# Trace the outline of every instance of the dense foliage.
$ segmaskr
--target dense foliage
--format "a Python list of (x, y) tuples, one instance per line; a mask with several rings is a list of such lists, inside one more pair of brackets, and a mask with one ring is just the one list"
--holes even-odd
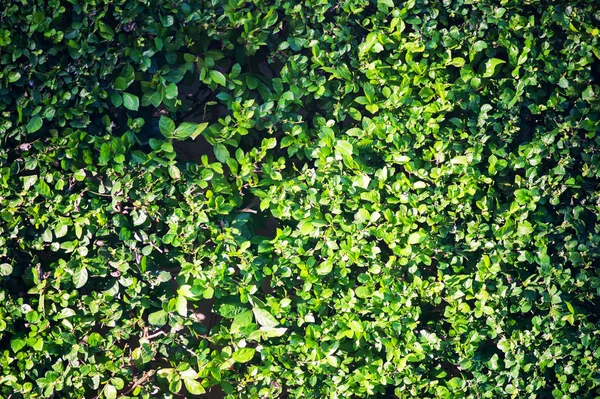
[[(590, 398), (600, 396), (600, 100), (600, 8), (595, 1), (500, 0), (496, 1), (372, 0), (252, 0), (0, 0), (0, 398), (193, 398), (220, 391), (228, 398)], [(198, 143), (211, 151), (201, 156), (187, 150)]]

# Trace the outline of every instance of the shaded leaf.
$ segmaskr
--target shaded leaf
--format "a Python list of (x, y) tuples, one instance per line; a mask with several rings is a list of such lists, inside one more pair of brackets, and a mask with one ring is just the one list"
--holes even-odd
[(42, 118), (38, 115), (36, 115), (31, 118), (26, 127), (28, 133), (34, 133), (36, 132), (42, 127), (43, 123)]
[(167, 323), (168, 319), (168, 313), (163, 310), (159, 310), (148, 315), (148, 320), (150, 324), (157, 326), (163, 326)]
[(214, 153), (218, 161), (223, 162), (221, 163), (226, 163), (230, 156), (229, 152), (225, 146), (226, 145), (224, 145), (220, 143), (214, 145)]

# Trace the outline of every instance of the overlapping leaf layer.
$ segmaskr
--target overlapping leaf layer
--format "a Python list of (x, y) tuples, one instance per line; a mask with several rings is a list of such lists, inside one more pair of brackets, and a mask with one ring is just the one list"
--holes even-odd
[(600, 7), (593, 1), (565, 1), (287, 0), (0, 0), (0, 396), (4, 398), (175, 398), (179, 397), (286, 398), (591, 398), (600, 395), (600, 133)]

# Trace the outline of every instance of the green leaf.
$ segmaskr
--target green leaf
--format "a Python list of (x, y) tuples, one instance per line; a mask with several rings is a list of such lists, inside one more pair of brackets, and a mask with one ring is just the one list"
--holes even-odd
[(253, 90), (257, 88), (260, 82), (255, 76), (248, 74), (246, 76), (246, 84), (250, 90)]
[(134, 226), (139, 226), (143, 224), (147, 220), (147, 216), (146, 212), (142, 211), (143, 210), (137, 211), (134, 210), (132, 213), (133, 223)]
[(588, 86), (582, 93), (582, 99), (589, 102), (589, 100), (593, 99), (595, 96), (594, 92), (591, 86)]
[(60, 222), (56, 225), (56, 226), (54, 230), (54, 234), (56, 238), (60, 238), (65, 236), (67, 234), (68, 230), (68, 226)]
[(519, 223), (518, 228), (517, 230), (519, 234), (525, 236), (529, 235), (534, 231), (534, 227), (532, 226), (530, 222), (526, 221), (521, 222), (523, 223)]
[(36, 351), (42, 351), (44, 346), (44, 340), (41, 338), (39, 338), (33, 343), (32, 348)]
[(159, 17), (163, 27), (169, 27), (173, 25), (174, 23), (174, 17), (171, 15), (164, 16), (164, 18), (162, 15)]
[(183, 296), (178, 296), (176, 300), (176, 309), (179, 314), (184, 317), (188, 316), (187, 315), (187, 299)]
[(43, 196), (47, 198), (51, 198), (52, 197), (52, 193), (50, 188), (48, 184), (43, 179), (39, 179), (36, 185), (35, 186), (38, 193)]
[(241, 306), (241, 304), (235, 303), (224, 303), (219, 306), (218, 313), (220, 315), (223, 317), (228, 318), (233, 318), (242, 313), (248, 311), (246, 307)]
[(34, 186), (38, 179), (38, 176), (36, 175), (32, 175), (28, 176), (25, 176), (21, 178), (23, 181), (23, 188), (26, 192), (28, 190), (33, 186)]
[(233, 65), (229, 74), (229, 77), (232, 79), (236, 79), (234, 78), (238, 77), (241, 72), (241, 67), (239, 63), (237, 63)]
[(469, 164), (469, 160), (468, 159), (466, 156), (455, 156), (450, 162), (451, 164), (456, 165), (467, 165)]
[(184, 370), (179, 372), (179, 378), (193, 380), (198, 378), (198, 374), (194, 369), (190, 368), (187, 364), (183, 363), (179, 365), (177, 369), (180, 370), (183, 368), (187, 368)]
[(330, 273), (333, 269), (333, 263), (328, 261), (323, 261), (325, 262), (320, 263), (316, 270), (317, 274), (320, 275), (326, 275)]
[(521, 205), (525, 205), (529, 202), (531, 198), (531, 194), (529, 190), (525, 189), (519, 189), (514, 192), (517, 202)]
[(193, 379), (183, 379), (183, 382), (188, 392), (193, 395), (201, 395), (205, 393), (206, 393), (206, 391), (204, 387), (203, 387), (201, 383)]
[(99, 333), (93, 332), (88, 336), (87, 343), (89, 345), (92, 347), (96, 347), (101, 344), (104, 340), (104, 339)]
[(173, 393), (179, 393), (182, 387), (182, 381), (179, 379), (174, 379), (170, 381), (169, 382), (169, 391)]
[(76, 313), (73, 309), (69, 308), (63, 308), (60, 312), (55, 318), (59, 320), (71, 317), (73, 317)]
[(209, 73), (211, 80), (217, 83), (222, 86), (226, 86), (226, 77), (220, 72), (216, 70), (211, 70)]
[(134, 70), (132, 66), (127, 63), (123, 69), (123, 70), (115, 80), (114, 84), (115, 88), (119, 90), (124, 90), (128, 88), (133, 82), (135, 78), (135, 74)]
[(173, 83), (169, 83), (165, 88), (165, 98), (170, 99), (172, 99), (177, 98), (178, 94), (178, 90), (177, 86)]
[(13, 268), (11, 264), (7, 263), (3, 263), (1, 264), (0, 265), (0, 276), (8, 276), (12, 274), (13, 270)]
[(42, 238), (45, 243), (51, 243), (53, 238), (52, 232), (49, 228), (42, 233)]
[(286, 333), (287, 329), (288, 328), (282, 327), (277, 328), (269, 327), (261, 327), (260, 330), (266, 338), (273, 338), (282, 336)]
[(160, 310), (149, 314), (148, 318), (148, 322), (153, 325), (158, 326), (163, 326), (167, 323), (168, 319), (168, 313), (163, 310)]
[(487, 48), (488, 46), (486, 42), (482, 40), (478, 40), (480, 41), (476, 41), (473, 45), (473, 51), (475, 52), (479, 52)]
[(8, 73), (8, 79), (9, 83), (13, 83), (17, 81), (21, 78), (21, 74), (20, 73), (15, 71), (12, 71)]
[(336, 153), (342, 156), (343, 157), (349, 157), (351, 156), (353, 152), (353, 148), (352, 144), (347, 141), (343, 140), (338, 140), (335, 149)]
[(279, 322), (266, 310), (260, 307), (253, 307), (253, 312), (255, 316), (256, 320), (261, 326), (269, 328), (278, 326)]
[(232, 357), (236, 362), (241, 363), (245, 363), (250, 361), (254, 357), (256, 350), (253, 348), (241, 348), (237, 350), (232, 354)]
[(301, 234), (305, 235), (309, 235), (311, 233), (315, 230), (315, 226), (312, 224), (310, 220), (303, 220), (298, 224), (298, 228)]
[(218, 143), (214, 145), (214, 153), (217, 159), (218, 160), (223, 163), (226, 163), (227, 161), (230, 157), (229, 151), (227, 149), (224, 144)]
[(110, 144), (104, 142), (101, 146), (100, 150), (99, 163), (102, 165), (106, 165), (112, 158), (112, 150)]
[(109, 384), (107, 384), (104, 388), (104, 395), (106, 399), (116, 399), (117, 395), (117, 391), (115, 387), (113, 385)]
[(500, 59), (494, 58), (490, 59), (488, 59), (485, 64), (485, 71), (483, 75), (483, 77), (487, 78), (491, 77), (495, 75), (497, 71), (497, 66), (501, 64), (506, 63), (506, 61)]
[(161, 368), (163, 369), (159, 369), (157, 372), (158, 377), (167, 379), (171, 380), (173, 377), (173, 376), (177, 374), (177, 371), (173, 368)]
[(135, 95), (128, 93), (123, 93), (123, 103), (124, 107), (132, 111), (138, 111), (139, 107), (139, 98)]
[(231, 332), (238, 331), (243, 328), (253, 325), (253, 311), (248, 310), (236, 315), (233, 319), (231, 326)]
[(364, 224), (370, 220), (370, 214), (368, 210), (364, 208), (360, 208), (356, 213), (354, 216), (354, 220), (358, 223)]
[(207, 287), (204, 291), (202, 296), (203, 296), (204, 299), (209, 299), (213, 297), (214, 293), (214, 289), (211, 287)]
[(171, 118), (165, 116), (161, 116), (159, 120), (159, 129), (162, 134), (167, 138), (172, 138), (175, 130), (175, 124)]
[(301, 51), (306, 44), (307, 44), (307, 40), (303, 38), (297, 37), (289, 37), (288, 40), (289, 46), (295, 51)]
[(451, 397), (451, 393), (450, 392), (446, 387), (442, 386), (437, 386), (435, 391), (436, 393), (435, 397), (441, 399), (447, 399)]
[(106, 40), (112, 40), (115, 34), (114, 30), (110, 26), (103, 22), (97, 19), (96, 21), (96, 25), (97, 25), (99, 29), (99, 33), (102, 38)]
[(86, 267), (80, 267), (73, 275), (73, 283), (75, 286), (75, 288), (79, 288), (83, 287), (86, 283), (88, 279), (88, 272)]
[(366, 96), (368, 103), (371, 104), (376, 100), (375, 95), (376, 97), (375, 88), (372, 84), (367, 82), (363, 86), (363, 90)]
[(377, 1), (378, 5), (382, 5), (386, 6), (390, 8), (393, 8), (394, 6), (393, 0), (379, 0)]
[(127, 89), (128, 85), (126, 79), (122, 77), (117, 77), (114, 82), (114, 85), (115, 89), (122, 90), (123, 90)]
[(85, 169), (78, 169), (73, 175), (73, 176), (75, 179), (75, 180), (80, 182), (85, 180), (87, 176)]
[(166, 153), (172, 153), (174, 152), (174, 148), (172, 143), (169, 141), (165, 141), (167, 142), (163, 142), (160, 146), (160, 149)]
[(38, 131), (42, 126), (43, 125), (43, 121), (41, 117), (38, 115), (36, 115), (31, 118), (26, 127), (28, 133), (34, 133)]
[(208, 122), (200, 123), (182, 122), (184, 123), (180, 124), (174, 132), (174, 137), (179, 140), (185, 140), (190, 139), (194, 140), (205, 130), (208, 125)]
[(418, 232), (413, 232), (415, 233), (411, 233), (408, 238), (408, 244), (413, 245), (420, 243), (422, 238), (421, 234)]
[(363, 286), (362, 286), (355, 288), (355, 293), (358, 298), (366, 298), (370, 296), (371, 295), (370, 291), (367, 287)]
[(123, 98), (120, 93), (116, 92), (117, 91), (112, 91), (110, 96), (113, 106), (117, 108), (121, 106), (123, 103)]
[(181, 177), (181, 172), (179, 168), (174, 164), (170, 164), (168, 168), (169, 175), (175, 180), (179, 180)]
[(575, 314), (575, 311), (571, 303), (566, 301), (565, 302), (565, 303), (570, 313)]
[(452, 58), (447, 64), (452, 66), (459, 67), (459, 68), (465, 65), (465, 59), (461, 57), (454, 57), (456, 58)]
[(15, 338), (10, 341), (10, 343), (11, 347), (14, 353), (15, 352), (16, 353), (20, 351), (26, 345), (26, 341), (23, 339), (19, 338)]

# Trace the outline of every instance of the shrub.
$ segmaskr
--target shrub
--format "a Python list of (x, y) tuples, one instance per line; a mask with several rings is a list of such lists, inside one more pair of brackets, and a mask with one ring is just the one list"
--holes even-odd
[(406, 398), (590, 398), (600, 395), (600, 348), (598, 302), (600, 290), (600, 144), (599, 127), (600, 9), (592, 2), (503, 1), (499, 2), (393, 0), (332, 2), (116, 0), (2, 1), (0, 24), (0, 344), (0, 398), (106, 398), (197, 397), (220, 390), (228, 398)]

